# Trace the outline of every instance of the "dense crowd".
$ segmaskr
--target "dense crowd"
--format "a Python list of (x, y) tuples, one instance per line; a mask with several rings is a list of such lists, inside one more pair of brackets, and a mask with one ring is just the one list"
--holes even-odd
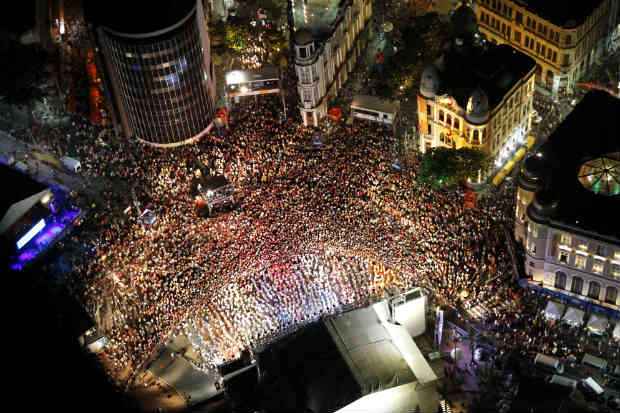
[[(274, 109), (278, 102), (264, 100), (233, 113), (234, 123), (224, 138), (209, 138), (196, 145), (164, 151), (129, 142), (100, 146), (81, 136), (71, 142), (87, 173), (110, 182), (82, 227), (81, 239), (90, 253), (76, 255), (73, 289), (110, 340), (107, 355), (121, 367), (137, 368), (168, 335), (184, 331), (202, 354), (204, 368), (237, 356), (244, 348), (256, 346), (279, 333), (342, 309), (362, 305), (390, 293), (423, 286), (444, 304), (464, 306), (485, 296), (488, 282), (497, 291), (505, 288), (498, 280), (507, 275), (508, 261), (501, 231), (503, 220), (511, 216), (511, 194), (495, 193), (478, 203), (479, 209), (464, 209), (462, 191), (437, 191), (415, 183), (415, 164), (398, 173), (391, 168), (394, 142), (387, 129), (372, 125), (337, 126), (322, 134), (322, 149), (311, 145), (313, 134), (292, 120), (282, 121)], [(223, 174), (237, 187), (237, 209), (208, 219), (197, 216), (190, 187), (193, 173), (200, 164), (214, 174)], [(152, 227), (140, 224), (134, 204), (154, 210), (158, 220)]]

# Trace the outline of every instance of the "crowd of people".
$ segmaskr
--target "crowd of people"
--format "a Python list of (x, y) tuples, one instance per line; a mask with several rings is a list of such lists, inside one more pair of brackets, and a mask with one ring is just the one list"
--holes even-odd
[[(238, 356), (239, 352), (322, 316), (367, 303), (389, 294), (420, 285), (448, 305), (465, 305), (487, 294), (487, 285), (504, 288), (498, 280), (508, 275), (508, 260), (500, 228), (511, 216), (511, 193), (496, 193), (480, 201), (477, 209), (464, 209), (462, 191), (438, 191), (416, 184), (415, 162), (399, 173), (392, 169), (394, 141), (389, 130), (370, 124), (338, 125), (321, 134), (322, 147), (313, 147), (313, 134), (292, 119), (282, 120), (276, 108), (280, 103), (267, 97), (257, 103), (250, 103), (231, 114), (234, 121), (224, 138), (210, 137), (195, 145), (164, 151), (132, 142), (109, 141), (102, 147), (93, 137), (78, 133), (70, 142), (82, 162), (85, 173), (109, 182), (101, 193), (102, 201), (88, 206), (90, 210), (77, 238), (85, 253), (75, 255), (72, 289), (110, 340), (106, 354), (120, 369), (140, 367), (156, 347), (173, 334), (185, 333), (200, 351), (205, 369)], [(190, 186), (194, 172), (201, 164), (212, 174), (223, 174), (236, 186), (237, 209), (207, 219), (197, 216)], [(147, 227), (136, 218), (145, 206), (154, 211), (158, 221)]]

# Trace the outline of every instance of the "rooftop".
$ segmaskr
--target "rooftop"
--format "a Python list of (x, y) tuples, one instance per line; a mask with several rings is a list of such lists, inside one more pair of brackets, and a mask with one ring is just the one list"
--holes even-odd
[(466, 108), (467, 102), (473, 91), (478, 88), (482, 89), (488, 97), (491, 110), (497, 106), (512, 87), (531, 71), (535, 68), (535, 61), (528, 56), (507, 45), (501, 45), (497, 46), (490, 44), (484, 46), (466, 45), (460, 46), (453, 45), (443, 56), (443, 63), (440, 69), (441, 86), (438, 95), (446, 94), (454, 98), (461, 108)]
[(592, 190), (583, 185), (579, 178), (579, 172), (588, 162), (620, 151), (620, 100), (602, 91), (594, 91), (587, 94), (584, 98), (551, 135), (548, 140), (538, 151), (541, 162), (536, 162), (534, 170), (529, 170), (529, 163), (526, 163), (522, 175), (527, 174), (530, 182), (535, 182), (537, 208), (530, 206), (527, 213), (535, 221), (558, 227), (567, 227), (588, 236), (620, 244), (620, 221), (617, 217), (620, 210), (620, 196)]
[(165, 29), (172, 26), (182, 20), (197, 4), (197, 0), (108, 0), (104, 1), (98, 0), (84, 0), (84, 11), (86, 20), (98, 26), (103, 26), (119, 33), (132, 34), (146, 34)]
[(566, 28), (573, 28), (582, 24), (602, 2), (604, 0), (570, 1), (563, 2), (560, 8), (555, 1), (543, 0), (515, 0), (515, 3), (520, 4), (540, 17), (558, 26)]
[(293, 16), (295, 29), (298, 30), (304, 28), (309, 29), (315, 36), (320, 38), (331, 32), (331, 26), (336, 20), (342, 4), (348, 0), (300, 0), (293, 2)]
[(31, 177), (0, 163), (0, 180), (3, 182), (11, 183), (11, 185), (6, 187), (0, 194), (0, 220), (12, 205), (44, 190), (48, 187), (34, 180)]
[(392, 100), (383, 99), (379, 97), (375, 96), (367, 95), (355, 95), (352, 100), (351, 107), (363, 108), (377, 110), (386, 113), (397, 114), (400, 105), (398, 101)]

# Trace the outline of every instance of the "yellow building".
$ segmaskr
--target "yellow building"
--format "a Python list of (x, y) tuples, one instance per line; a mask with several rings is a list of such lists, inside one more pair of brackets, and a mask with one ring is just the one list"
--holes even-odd
[(559, 1), (543, 0), (477, 0), (475, 10), (480, 30), (489, 41), (501, 44), (508, 44), (536, 60), (536, 75), (538, 84), (555, 95), (571, 92), (580, 78), (605, 50), (610, 29), (609, 25), (613, 23), (609, 16), (615, 5), (613, 0)]
[(431, 148), (440, 147), (457, 148), (468, 147), (477, 148), (490, 155), (498, 166), (508, 159), (526, 140), (531, 127), (531, 116), (533, 108), (535, 61), (507, 45), (495, 45), (482, 41), (477, 32), (475, 14), (469, 7), (461, 6), (452, 17), (452, 41), (443, 55), (423, 71), (417, 98), (418, 116), (419, 149), (422, 153)]

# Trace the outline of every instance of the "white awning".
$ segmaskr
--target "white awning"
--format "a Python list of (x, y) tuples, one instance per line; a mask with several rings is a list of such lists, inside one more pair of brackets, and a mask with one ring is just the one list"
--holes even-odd
[(566, 312), (562, 320), (573, 326), (579, 326), (583, 325), (584, 313), (582, 310), (573, 307), (569, 307)]
[(609, 323), (607, 318), (601, 315), (596, 314), (592, 314), (588, 322), (587, 327), (590, 332), (601, 335), (606, 331), (609, 326)]
[(565, 309), (565, 305), (554, 301), (549, 301), (546, 307), (545, 312), (545, 317), (548, 319), (559, 320), (561, 319)]

